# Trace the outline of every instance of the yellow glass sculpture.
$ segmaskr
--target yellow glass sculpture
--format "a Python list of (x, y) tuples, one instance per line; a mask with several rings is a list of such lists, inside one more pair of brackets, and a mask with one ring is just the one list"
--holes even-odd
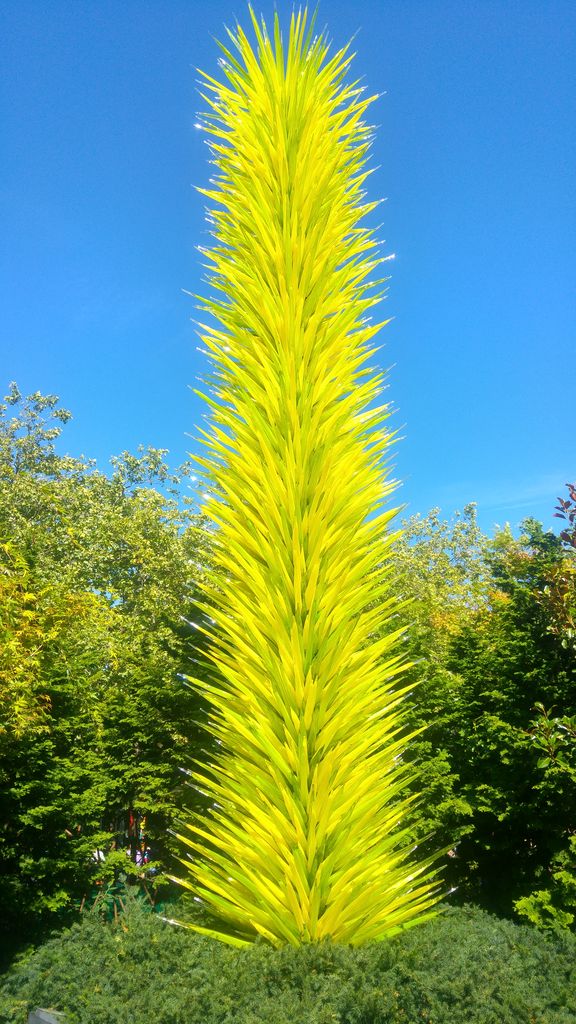
[(365, 201), (366, 159), (372, 132), (363, 119), (371, 100), (345, 78), (351, 58), (345, 48), (331, 57), (324, 36), (313, 37), (305, 12), (292, 17), (286, 50), (276, 17), (272, 39), (251, 11), (256, 48), (240, 28), (231, 34), (236, 53), (222, 48), (225, 85), (204, 74), (211, 112), (204, 121), (218, 173), (207, 195), (217, 245), (207, 252), (215, 297), (204, 303), (216, 322), (201, 333), (214, 365), (210, 429), (205, 434), (206, 458), (202, 460), (210, 493), (205, 509), (215, 526), (216, 574), (208, 598), (214, 624), (211, 657), (217, 670), (211, 682), (196, 681), (212, 706), (210, 726), (219, 751), (209, 766), (198, 765), (194, 782), (209, 798), (211, 810), (184, 827), (186, 884), (222, 926), (196, 929), (239, 946), (261, 935), (276, 946), (324, 939), (354, 944), (382, 938), (429, 915), (439, 886), (431, 860), (415, 861), (402, 827), (408, 803), (409, 770), (400, 757), (406, 742), (401, 709), (405, 692), (398, 680), (405, 660), (388, 590), (391, 512), (381, 508), (391, 489), (383, 461), (391, 442), (385, 405), (375, 406), (384, 379), (366, 367), (377, 325), (367, 315), (380, 297), (370, 278), (381, 262), (372, 230), (359, 223), (377, 204)]

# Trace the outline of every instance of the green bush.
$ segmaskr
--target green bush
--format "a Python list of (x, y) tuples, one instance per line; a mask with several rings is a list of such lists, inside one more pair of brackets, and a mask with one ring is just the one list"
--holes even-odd
[(24, 1024), (29, 1010), (37, 1005), (64, 1011), (68, 1024), (133, 1024), (147, 1019), (160, 1024), (446, 1024), (572, 1024), (576, 1018), (576, 939), (570, 935), (546, 935), (531, 927), (500, 920), (474, 908), (449, 909), (438, 918), (391, 941), (356, 949), (327, 943), (277, 951), (261, 944), (239, 952), (171, 925), (134, 904), (116, 921), (107, 923), (95, 914), (84, 914), (81, 921), (48, 942), (9, 971), (0, 988), (0, 1021)]

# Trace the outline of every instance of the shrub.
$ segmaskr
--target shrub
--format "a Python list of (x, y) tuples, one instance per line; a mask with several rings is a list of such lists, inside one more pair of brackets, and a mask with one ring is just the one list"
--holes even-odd
[(84, 914), (81, 921), (51, 940), (11, 970), (0, 988), (0, 1021), (25, 1024), (28, 1009), (39, 1005), (64, 1011), (68, 1024), (131, 1024), (148, 1019), (158, 1024), (381, 1024), (570, 1024), (576, 1019), (576, 939), (570, 935), (546, 935), (533, 928), (498, 919), (474, 908), (449, 909), (437, 919), (387, 942), (373, 943), (358, 950), (325, 942), (278, 950), (259, 944), (241, 952), (172, 926), (134, 904), (115, 922), (107, 923), (94, 914)]

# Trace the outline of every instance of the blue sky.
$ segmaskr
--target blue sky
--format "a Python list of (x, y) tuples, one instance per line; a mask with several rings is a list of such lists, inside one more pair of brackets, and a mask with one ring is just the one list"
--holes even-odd
[[(355, 33), (356, 71), (381, 98), (373, 115), (379, 126), (373, 156), (372, 195), (387, 197), (380, 213), (386, 252), (396, 253), (385, 312), (395, 318), (382, 334), (382, 364), (391, 367), (389, 394), (402, 440), (395, 453), (396, 475), (404, 482), (398, 497), (414, 513), (439, 504), (447, 514), (475, 499), (483, 528), (533, 515), (552, 526), (553, 505), (565, 482), (576, 478), (574, 402), (576, 331), (576, 5), (572, 0), (371, 0), (354, 4), (321, 0), (318, 19), (338, 46)], [(206, 369), (193, 329), (194, 303), (185, 293), (202, 290), (198, 244), (207, 244), (202, 198), (193, 189), (208, 179), (207, 149), (194, 125), (201, 102), (196, 91), (197, 67), (214, 72), (224, 25), (248, 19), (244, 2), (164, 0), (13, 0), (0, 3), (4, 66), (1, 106), (4, 152), (0, 165), (2, 216), (2, 320), (0, 342), (0, 390), (15, 378), (23, 390), (57, 393), (75, 416), (65, 433), (65, 449), (95, 457), (103, 467), (111, 455), (143, 443), (170, 449), (174, 464), (184, 458), (203, 410), (189, 388)], [(255, 8), (270, 17), (274, 6), (267, 0)], [(286, 20), (292, 5), (278, 0), (278, 11)]]

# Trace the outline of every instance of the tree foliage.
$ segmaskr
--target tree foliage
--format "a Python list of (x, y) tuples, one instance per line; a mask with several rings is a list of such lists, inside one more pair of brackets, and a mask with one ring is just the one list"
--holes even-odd
[(478, 614), (453, 645), (450, 666), (462, 676), (463, 714), (458, 728), (454, 728), (454, 761), (463, 766), (461, 784), (473, 807), (473, 833), (463, 841), (459, 853), (466, 872), (461, 884), (466, 895), (481, 900), (499, 910), (509, 911), (514, 900), (522, 897), (547, 876), (558, 853), (567, 846), (576, 822), (576, 789), (572, 780), (554, 768), (543, 772), (532, 724), (536, 705), (559, 706), (569, 715), (576, 711), (576, 662), (573, 648), (565, 646), (563, 634), (553, 627), (550, 604), (542, 598), (565, 557), (561, 540), (529, 519), (518, 542), (505, 533), (496, 537), (491, 558), (494, 586), (489, 606)]
[[(576, 706), (576, 660), (571, 628), (576, 592), (574, 581), (574, 549), (570, 527), (558, 537), (530, 519), (517, 540), (508, 528), (498, 532), (493, 540), (479, 535), (471, 509), (452, 524), (442, 523), (436, 513), (408, 524), (406, 535), (416, 539), (398, 552), (402, 571), (398, 585), (413, 596), (408, 644), (423, 680), (412, 710), (411, 722), (428, 726), (409, 751), (421, 768), (419, 783), (426, 795), (424, 814), (413, 824), (416, 835), (424, 837), (433, 828), (446, 843), (454, 842), (447, 878), (457, 889), (455, 898), (473, 900), (502, 914), (517, 911), (548, 927), (574, 923), (576, 798), (576, 746), (573, 741)], [(563, 499), (559, 507), (564, 514), (569, 506)]]
[(452, 849), (470, 828), (471, 806), (459, 783), (458, 765), (454, 763), (450, 750), (450, 739), (454, 720), (462, 703), (461, 676), (449, 667), (448, 660), (452, 643), (477, 612), (486, 605), (490, 586), (490, 570), (487, 562), (488, 540), (478, 527), (475, 504), (469, 504), (450, 521), (441, 519), (440, 509), (433, 509), (425, 516), (416, 514), (406, 522), (394, 552), (395, 584), (399, 597), (407, 601), (405, 608), (407, 653), (411, 663), (406, 678), (414, 686), (410, 709), (410, 727), (419, 731), (404, 754), (419, 771), (413, 786), (424, 793), (424, 800), (410, 821), (413, 838), (429, 847), (438, 842)]
[(199, 700), (181, 679), (201, 651), (197, 630), (185, 619), (196, 620), (195, 595), (198, 581), (206, 571), (207, 535), (197, 517), (159, 489), (178, 484), (159, 450), (148, 450), (116, 460), (110, 476), (98, 471), (92, 462), (59, 455), (54, 444), (70, 415), (53, 396), (31, 395), (25, 400), (14, 385), (0, 408), (0, 822), (0, 849), (2, 916), (12, 934), (49, 919), (86, 894), (95, 879), (141, 855), (139, 830), (148, 849), (146, 856), (165, 862), (171, 846), (166, 831), (182, 798), (178, 768), (198, 732)]
[[(206, 655), (199, 637), (204, 614), (196, 605), (199, 584), (215, 586), (215, 601), (231, 583), (211, 568), (205, 524), (178, 499), (178, 474), (170, 473), (163, 452), (151, 448), (117, 458), (107, 476), (90, 461), (59, 454), (59, 434), (70, 417), (54, 397), (37, 393), (24, 399), (14, 386), (0, 407), (0, 854), (4, 932), (12, 939), (31, 935), (36, 924), (56, 921), (98, 881), (135, 866), (142, 818), (149, 854), (160, 868), (170, 862), (174, 846), (169, 831), (182, 804), (203, 796), (183, 788), (180, 769), (191, 756), (208, 762), (205, 706), (179, 675), (202, 673)], [(529, 519), (519, 539), (504, 529), (491, 540), (479, 531), (473, 505), (447, 523), (436, 510), (408, 521), (396, 545), (391, 582), (399, 602), (407, 599), (404, 685), (414, 690), (406, 724), (414, 731), (426, 726), (402, 754), (414, 773), (411, 789), (425, 792), (424, 804), (406, 821), (410, 836), (426, 852), (443, 845), (451, 849), (446, 878), (456, 900), (472, 899), (503, 914), (518, 913), (544, 928), (573, 928), (576, 920), (576, 652), (572, 630), (576, 603), (573, 487), (557, 506), (563, 529), (557, 537)], [(248, 637), (252, 619), (242, 620)]]

